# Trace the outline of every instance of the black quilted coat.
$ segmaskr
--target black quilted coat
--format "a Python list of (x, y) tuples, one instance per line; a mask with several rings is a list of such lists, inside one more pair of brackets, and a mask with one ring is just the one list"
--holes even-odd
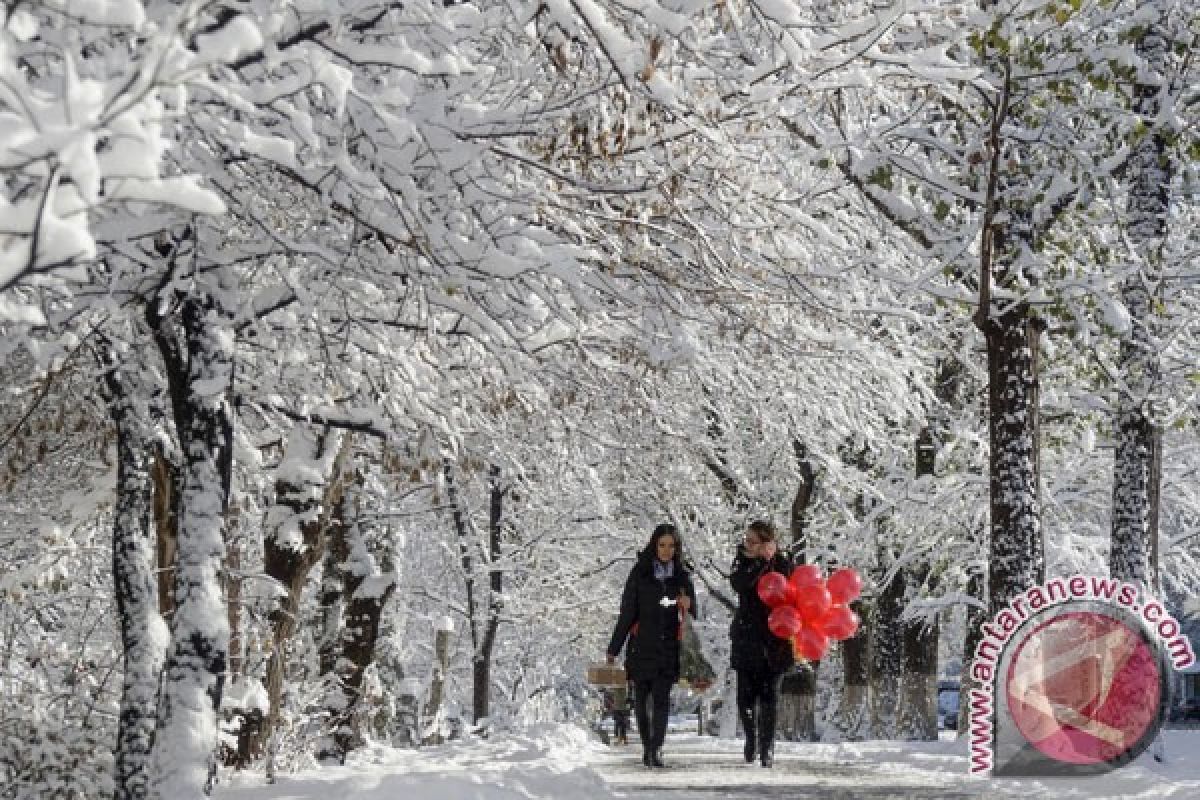
[(692, 600), (690, 614), (696, 615), (695, 593), (691, 579), (678, 558), (674, 562), (674, 574), (662, 581), (655, 578), (652, 563), (653, 557), (644, 551), (629, 574), (622, 595), (619, 616), (607, 652), (614, 657), (620, 653), (628, 638), (625, 666), (628, 677), (633, 680), (650, 680), (663, 677), (676, 681), (680, 673), (680, 623), (678, 606), (673, 603), (664, 606), (663, 601), (675, 601), (681, 589)]
[(730, 576), (731, 587), (738, 594), (739, 604), (731, 625), (731, 666), (736, 670), (783, 672), (795, 662), (790, 642), (772, 635), (767, 624), (770, 610), (757, 594), (757, 582), (762, 575), (769, 571), (776, 571), (787, 577), (792, 571), (792, 563), (787, 556), (779, 552), (770, 560), (749, 558), (739, 545)]

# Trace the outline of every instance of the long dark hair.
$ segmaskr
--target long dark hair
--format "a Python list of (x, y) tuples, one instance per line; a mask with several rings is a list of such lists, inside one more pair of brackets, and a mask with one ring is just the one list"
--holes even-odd
[(677, 575), (686, 572), (682, 556), (683, 546), (682, 539), (675, 526), (670, 523), (661, 523), (655, 527), (648, 542), (639, 555), (639, 560), (646, 568), (650, 568), (656, 556), (656, 550), (659, 540), (665, 536), (671, 536), (675, 541), (676, 546), (673, 559)]

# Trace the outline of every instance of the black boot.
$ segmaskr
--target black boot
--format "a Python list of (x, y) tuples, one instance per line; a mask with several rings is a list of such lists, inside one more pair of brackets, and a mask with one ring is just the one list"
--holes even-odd
[(758, 740), (760, 760), (763, 767), (768, 768), (773, 767), (773, 750), (775, 737), (776, 711), (774, 705), (764, 702), (760, 709), (758, 724)]
[(635, 708), (634, 708), (637, 731), (643, 747), (643, 764), (647, 767), (652, 766), (651, 759), (653, 748), (653, 732), (651, 726), (650, 717), (647, 707), (648, 695), (642, 691), (635, 691)]
[(753, 763), (757, 752), (756, 745), (756, 729), (755, 716), (753, 707), (749, 708), (739, 708), (739, 716), (745, 733), (744, 756), (746, 763)]
[(650, 766), (657, 768), (661, 768), (666, 767), (661, 756), (661, 749), (657, 748), (651, 751), (650, 762)]

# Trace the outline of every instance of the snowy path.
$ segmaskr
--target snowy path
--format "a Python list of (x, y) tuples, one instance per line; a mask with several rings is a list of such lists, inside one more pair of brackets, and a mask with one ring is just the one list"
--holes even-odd
[(213, 800), (568, 800), (881, 800), (961, 800), (965, 798), (1040, 800), (1195, 800), (1200, 797), (1200, 731), (1171, 731), (1166, 742), (1170, 761), (1161, 765), (1145, 754), (1134, 764), (1111, 774), (1087, 779), (995, 780), (968, 776), (965, 745), (949, 738), (936, 742), (906, 743), (880, 741), (834, 744), (779, 743), (775, 768), (768, 770), (742, 761), (740, 740), (672, 734), (664, 751), (668, 769), (650, 771), (640, 764), (640, 746), (607, 747), (580, 726), (550, 724), (416, 750), (400, 750), (376, 744), (357, 752), (347, 766), (312, 768), (282, 776), (276, 785), (264, 785), (261, 773), (224, 772)]
[(693, 736), (672, 736), (664, 749), (668, 769), (648, 770), (640, 762), (640, 746), (616, 747), (596, 759), (595, 766), (614, 794), (649, 800), (740, 798), (813, 798), (881, 800), (885, 798), (927, 798), (931, 800), (959, 800), (963, 798), (1017, 796), (968, 784), (965, 774), (957, 775), (947, 770), (948, 761), (958, 762), (957, 757), (931, 755), (928, 770), (916, 769), (911, 763), (890, 765), (867, 759), (837, 757), (838, 748), (822, 745), (779, 744), (775, 766), (770, 770), (743, 762), (740, 742)]
[(664, 750), (665, 770), (648, 770), (640, 764), (641, 746), (612, 747), (593, 757), (592, 764), (615, 796), (636, 800), (752, 800), (773, 798), (847, 800), (961, 800), (965, 798), (1024, 798), (1200, 798), (1200, 780), (1196, 780), (1196, 739), (1179, 732), (1173, 747), (1175, 757), (1168, 766), (1154, 764), (1146, 754), (1136, 764), (1109, 775), (1085, 779), (1053, 779), (993, 780), (968, 776), (964, 746), (950, 738), (931, 743), (864, 742), (833, 745), (782, 742), (776, 748), (776, 765), (770, 770), (743, 762), (740, 741), (690, 735), (671, 735)]

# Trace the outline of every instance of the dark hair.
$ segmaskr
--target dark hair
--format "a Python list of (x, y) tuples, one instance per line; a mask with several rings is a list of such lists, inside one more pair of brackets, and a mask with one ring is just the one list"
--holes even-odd
[(660, 539), (669, 535), (675, 540), (676, 547), (673, 559), (679, 568), (683, 568), (682, 553), (682, 540), (675, 526), (670, 523), (660, 523), (654, 529), (649, 540), (640, 557), (648, 563), (656, 558), (656, 548)]
[(777, 533), (774, 526), (770, 521), (763, 519), (756, 519), (750, 523), (747, 527), (748, 532), (753, 532), (765, 542), (775, 541)]

